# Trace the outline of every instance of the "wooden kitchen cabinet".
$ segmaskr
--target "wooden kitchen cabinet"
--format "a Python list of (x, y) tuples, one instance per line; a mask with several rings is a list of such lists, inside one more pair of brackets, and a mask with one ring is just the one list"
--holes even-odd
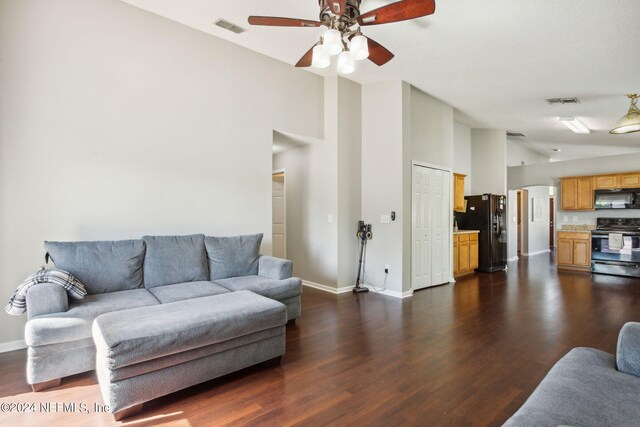
[(590, 233), (584, 232), (566, 232), (560, 231), (558, 234), (558, 240), (557, 265), (558, 269), (585, 271), (590, 271), (591, 257), (591, 237)]
[(561, 210), (594, 210), (594, 182), (593, 177), (572, 177), (570, 178), (561, 178)]
[(478, 232), (464, 232), (460, 233), (454, 233), (454, 237), (453, 241), (454, 247), (454, 277), (456, 277), (472, 273), (478, 266)]
[(613, 175), (601, 175), (595, 176), (595, 189), (613, 189), (620, 188), (620, 175), (611, 174)]
[(631, 173), (629, 174), (624, 174), (620, 175), (619, 182), (620, 188), (640, 188), (640, 173)]
[(458, 212), (464, 211), (464, 206), (465, 208), (464, 201), (465, 203), (464, 196), (464, 182), (466, 175), (455, 173), (454, 174), (454, 211), (460, 211)]

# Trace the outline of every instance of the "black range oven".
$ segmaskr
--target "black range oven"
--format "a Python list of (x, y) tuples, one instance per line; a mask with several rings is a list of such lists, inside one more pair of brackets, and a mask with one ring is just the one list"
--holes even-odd
[(640, 218), (597, 218), (597, 229), (592, 230), (592, 245), (591, 268), (592, 273), (597, 273), (627, 276), (640, 277)]

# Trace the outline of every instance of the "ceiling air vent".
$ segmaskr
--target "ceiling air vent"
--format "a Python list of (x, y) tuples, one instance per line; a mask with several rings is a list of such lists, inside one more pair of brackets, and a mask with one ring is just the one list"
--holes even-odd
[(579, 104), (579, 100), (577, 98), (573, 97), (571, 98), (556, 98), (546, 99), (547, 102), (552, 105), (555, 104)]
[(215, 25), (219, 27), (232, 32), (236, 34), (240, 34), (246, 31), (247, 30), (234, 24), (224, 19), (218, 19), (215, 23)]
[(510, 137), (524, 137), (526, 136), (522, 133), (510, 131), (507, 131), (507, 136)]

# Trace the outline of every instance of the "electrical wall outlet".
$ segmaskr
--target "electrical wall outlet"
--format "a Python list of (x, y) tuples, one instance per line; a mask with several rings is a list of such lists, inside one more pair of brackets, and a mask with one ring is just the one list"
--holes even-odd
[(573, 220), (574, 224), (576, 222), (578, 222), (578, 217), (577, 216), (573, 216)]
[(568, 222), (569, 220), (568, 216), (563, 216), (563, 220), (564, 222)]
[(385, 265), (385, 274), (388, 274), (389, 272), (389, 265)]

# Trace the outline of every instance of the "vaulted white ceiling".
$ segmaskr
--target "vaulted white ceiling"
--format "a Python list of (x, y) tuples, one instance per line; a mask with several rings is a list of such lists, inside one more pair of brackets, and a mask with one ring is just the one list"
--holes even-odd
[[(355, 73), (347, 77), (362, 84), (392, 80), (404, 80), (455, 107), (458, 120), (472, 127), (505, 129), (526, 134), (519, 142), (555, 160), (584, 157), (640, 152), (640, 133), (625, 135), (610, 135), (607, 130), (627, 111), (629, 104), (625, 94), (640, 91), (640, 0), (436, 0), (436, 14), (416, 20), (363, 28), (363, 32), (392, 51), (397, 56), (385, 66), (378, 67), (368, 61), (359, 62)], [(248, 15), (262, 15), (318, 19), (318, 0), (123, 0), (128, 3), (293, 65), (319, 39), (322, 28), (295, 28), (251, 27), (247, 22)], [(592, 130), (591, 135), (575, 135), (557, 121), (558, 116), (576, 116)], [(245, 33), (237, 35), (213, 25), (221, 17), (247, 29)], [(579, 105), (548, 105), (544, 99), (554, 97), (578, 97)], [(362, 13), (392, 2), (382, 0), (362, 0)], [(335, 64), (326, 71), (308, 70), (323, 75), (335, 73)], [(562, 153), (552, 153), (551, 148), (562, 148)]]

